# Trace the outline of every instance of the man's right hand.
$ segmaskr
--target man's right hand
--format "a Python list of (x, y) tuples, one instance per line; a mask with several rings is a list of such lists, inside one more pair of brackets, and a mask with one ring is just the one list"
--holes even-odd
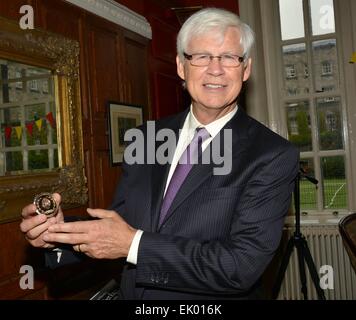
[(51, 225), (64, 222), (64, 218), (62, 210), (60, 206), (61, 197), (58, 193), (54, 193), (53, 196), (58, 206), (58, 212), (56, 216), (48, 218), (45, 214), (36, 214), (36, 207), (34, 204), (30, 204), (23, 208), (22, 213), (22, 221), (20, 225), (20, 229), (25, 235), (25, 237), (30, 244), (35, 247), (48, 248), (53, 248), (56, 246), (52, 243), (50, 243), (43, 240), (43, 235), (48, 233), (48, 227)]

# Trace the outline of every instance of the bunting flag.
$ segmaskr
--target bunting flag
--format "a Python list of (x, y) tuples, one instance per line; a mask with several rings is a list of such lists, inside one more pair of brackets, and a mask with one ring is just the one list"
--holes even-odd
[(44, 120), (40, 119), (35, 121), (37, 127), (39, 131), (41, 131), (42, 125), (42, 121)]
[(52, 128), (55, 128), (55, 123), (52, 112), (49, 112), (46, 116), (46, 118), (50, 124)]
[(21, 126), (17, 126), (16, 128), (15, 126), (15, 130), (17, 135), (18, 140), (21, 140), (22, 132), (22, 128)]
[(33, 122), (29, 122), (31, 123), (27, 123), (26, 126), (28, 132), (31, 137), (33, 133)]
[[(40, 118), (36, 113), (34, 116), (34, 120), (32, 121), (26, 122), (25, 126), (29, 135), (32, 136), (33, 134), (33, 129), (35, 123), (38, 130), (39, 131), (41, 131), (43, 123), (46, 119), (53, 129), (55, 129), (56, 125), (56, 121), (54, 117), (52, 112), (50, 112), (46, 114), (45, 118)], [(20, 141), (24, 130), (25, 129), (21, 126), (5, 126), (4, 131), (5, 135), (5, 139), (7, 140), (11, 139), (11, 135), (14, 129), (17, 137)]]
[(11, 136), (12, 131), (12, 127), (5, 127), (5, 136), (6, 140), (9, 140)]
[(350, 63), (356, 63), (356, 52), (355, 52), (353, 54), (352, 52), (351, 60), (350, 58)]

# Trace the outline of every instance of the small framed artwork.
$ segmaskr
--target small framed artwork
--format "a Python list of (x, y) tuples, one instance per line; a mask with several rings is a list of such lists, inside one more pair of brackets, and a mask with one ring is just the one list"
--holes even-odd
[(110, 101), (108, 104), (108, 115), (109, 137), (109, 143), (110, 157), (111, 165), (116, 165), (121, 164), (123, 160), (124, 150), (126, 146), (126, 143), (124, 139), (125, 132), (129, 129), (137, 127), (143, 123), (143, 107), (135, 105), (126, 104), (115, 102)]

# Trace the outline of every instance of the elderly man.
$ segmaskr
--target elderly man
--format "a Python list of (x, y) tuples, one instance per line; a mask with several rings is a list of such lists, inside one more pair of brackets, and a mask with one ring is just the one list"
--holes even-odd
[[(298, 167), (298, 151), (290, 143), (250, 117), (238, 106), (237, 101), (243, 82), (249, 78), (251, 71), (250, 51), (254, 41), (254, 35), (251, 29), (234, 14), (223, 9), (207, 8), (192, 15), (181, 28), (177, 41), (177, 73), (183, 79), (192, 101), (190, 109), (180, 114), (155, 122), (154, 131), (171, 130), (178, 140), (169, 163), (125, 162), (122, 167), (123, 173), (110, 210), (94, 209), (86, 210), (96, 220), (64, 223), (61, 209), (56, 217), (47, 218), (43, 215), (35, 215), (35, 205), (29, 205), (23, 209), (21, 228), (30, 243), (37, 247), (52, 248), (62, 243), (73, 245), (74, 250), (94, 258), (116, 259), (125, 257), (126, 263), (121, 277), (120, 294), (123, 299), (255, 299), (260, 298), (261, 276), (272, 258), (280, 241), (284, 219), (290, 205), (291, 196)], [(231, 164), (224, 173), (213, 171), (218, 166), (211, 159), (222, 149), (225, 153), (225, 159)], [(147, 140), (148, 131), (146, 123), (139, 129)], [(157, 152), (164, 142), (160, 139), (153, 144)], [(187, 154), (196, 155), (197, 162), (192, 162)], [(63, 251), (63, 255), (71, 256), (72, 252)], [(55, 194), (56, 201), (60, 203), (60, 196)], [(213, 148), (221, 143), (225, 147)]]

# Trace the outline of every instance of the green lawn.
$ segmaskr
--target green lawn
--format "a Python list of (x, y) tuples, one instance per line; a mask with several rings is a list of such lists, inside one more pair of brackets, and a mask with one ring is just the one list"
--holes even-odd
[[(323, 191), (324, 197), (324, 205), (325, 209), (336, 209), (347, 208), (347, 200), (346, 179), (329, 179), (324, 181)], [(317, 191), (316, 186), (307, 180), (300, 181), (301, 210), (317, 209)], [(322, 188), (322, 186), (319, 182), (318, 188)]]

